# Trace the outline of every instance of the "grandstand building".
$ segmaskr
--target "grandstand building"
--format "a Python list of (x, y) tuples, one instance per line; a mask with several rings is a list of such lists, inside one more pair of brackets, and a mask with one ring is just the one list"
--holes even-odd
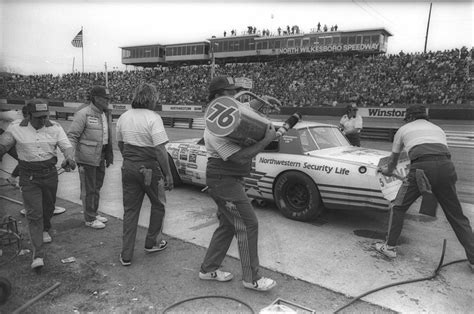
[(388, 38), (393, 35), (383, 28), (348, 31), (314, 32), (265, 36), (258, 34), (248, 33), (240, 35), (219, 37), (212, 37), (206, 41), (164, 45), (159, 44), (138, 46), (122, 47), (122, 64), (129, 65), (147, 67), (178, 65), (194, 65), (215, 63), (222, 64), (231, 63), (260, 62), (273, 61), (282, 58), (288, 60), (300, 58), (311, 59), (337, 54), (345, 54), (370, 55), (386, 53)]

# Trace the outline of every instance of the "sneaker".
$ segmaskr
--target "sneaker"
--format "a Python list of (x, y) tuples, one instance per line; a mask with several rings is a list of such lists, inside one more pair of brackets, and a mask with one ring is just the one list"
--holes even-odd
[(158, 252), (163, 250), (167, 247), (167, 243), (168, 244), (166, 240), (161, 240), (159, 244), (154, 246), (151, 248), (146, 248), (144, 249), (146, 253), (151, 253)]
[(101, 229), (105, 228), (105, 224), (100, 221), (96, 219), (97, 220), (95, 220), (91, 222), (86, 221), (85, 224), (86, 226), (96, 229)]
[(229, 272), (222, 271), (220, 270), (216, 270), (216, 271), (205, 273), (201, 271), (199, 273), (199, 278), (203, 280), (213, 280), (223, 282), (230, 281), (233, 277), (233, 275)]
[(123, 259), (121, 253), (119, 257), (120, 262), (122, 265), (123, 266), (129, 266), (131, 265), (131, 261), (129, 260), (125, 260)]
[(376, 251), (377, 251), (387, 257), (392, 259), (397, 257), (397, 255), (396, 250), (394, 246), (390, 246), (385, 243), (376, 243), (374, 247)]
[(32, 264), (31, 263), (31, 268), (34, 269), (40, 268), (44, 266), (44, 263), (43, 258), (34, 258)]
[(20, 214), (24, 216), (26, 216), (26, 208), (25, 210), (24, 208), (20, 210)]
[(52, 239), (50, 235), (47, 231), (44, 231), (43, 234), (43, 243), (51, 243), (52, 241)]
[(247, 282), (243, 281), (243, 286), (246, 288), (258, 291), (268, 291), (274, 287), (276, 286), (276, 282), (273, 279), (262, 277), (260, 279), (252, 283)]
[(94, 218), (102, 223), (107, 223), (108, 221), (109, 220), (105, 217), (98, 215)]
[(67, 210), (63, 207), (55, 206), (54, 212), (53, 213), (54, 215), (58, 215), (63, 213)]

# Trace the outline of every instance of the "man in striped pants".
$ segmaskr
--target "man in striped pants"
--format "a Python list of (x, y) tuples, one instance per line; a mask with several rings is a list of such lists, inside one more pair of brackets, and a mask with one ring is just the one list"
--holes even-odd
[[(249, 199), (245, 192), (243, 177), (250, 174), (252, 158), (261, 151), (276, 138), (276, 132), (273, 125), (269, 123), (265, 136), (262, 140), (246, 147), (242, 147), (224, 137), (217, 137), (206, 129), (204, 133), (205, 144), (207, 149), (208, 159), (206, 174), (206, 181), (209, 193), (218, 206), (217, 214), (219, 225), (213, 235), (199, 274), (200, 279), (205, 280), (228, 281), (234, 277), (231, 273), (219, 270), (235, 234), (237, 240), (243, 275), (243, 287), (259, 291), (267, 291), (273, 288), (276, 284), (274, 280), (260, 276), (258, 272), (259, 265), (258, 252), (258, 221)], [(237, 88), (232, 77), (215, 77), (211, 82), (209, 90), (210, 94), (209, 100), (222, 96), (231, 96), (235, 94)]]

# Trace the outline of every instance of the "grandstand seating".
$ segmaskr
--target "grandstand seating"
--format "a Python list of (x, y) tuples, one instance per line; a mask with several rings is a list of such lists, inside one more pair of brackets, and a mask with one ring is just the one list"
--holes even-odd
[[(469, 69), (472, 52), (464, 48), (454, 50), (412, 54), (383, 55), (370, 57), (342, 56), (312, 60), (287, 61), (283, 59), (276, 62), (237, 64), (229, 64), (218, 67), (216, 73), (239, 77), (243, 76), (251, 78), (254, 83), (254, 93), (261, 95), (271, 95), (280, 99), (285, 106), (295, 107), (338, 106), (354, 101), (361, 106), (403, 106), (414, 103), (456, 105), (472, 102), (474, 98), (472, 73)], [(114, 71), (108, 73), (108, 81), (113, 103), (130, 103), (134, 87), (142, 81), (155, 83), (160, 93), (158, 104), (202, 105), (206, 103), (210, 69), (209, 64), (203, 66), (159, 68), (129, 71)], [(60, 75), (34, 75), (26, 76), (14, 75), (2, 78), (0, 82), (0, 98), (15, 98), (24, 99), (36, 97), (56, 100), (85, 102), (91, 86), (95, 84), (105, 85), (105, 72), (97, 73), (76, 73)]]

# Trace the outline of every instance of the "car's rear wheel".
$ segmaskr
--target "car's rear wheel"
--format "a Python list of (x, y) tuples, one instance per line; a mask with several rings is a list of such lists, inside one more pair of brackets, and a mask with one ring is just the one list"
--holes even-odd
[(315, 183), (310, 177), (303, 173), (295, 171), (288, 171), (279, 176), (274, 187), (274, 199), (279, 209), (284, 216), (291, 219), (301, 221), (308, 221), (314, 219), (320, 215), (324, 208), (319, 191)]

